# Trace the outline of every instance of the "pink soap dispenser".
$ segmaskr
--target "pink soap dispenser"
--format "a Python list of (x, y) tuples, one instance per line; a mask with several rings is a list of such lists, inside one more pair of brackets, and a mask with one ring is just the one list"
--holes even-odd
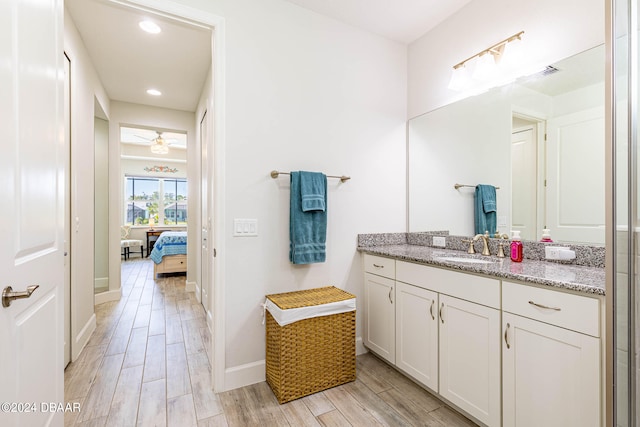
[(510, 247), (510, 257), (513, 262), (522, 262), (523, 258), (523, 245), (521, 241), (520, 232), (519, 230), (513, 230), (512, 233), (512, 241)]

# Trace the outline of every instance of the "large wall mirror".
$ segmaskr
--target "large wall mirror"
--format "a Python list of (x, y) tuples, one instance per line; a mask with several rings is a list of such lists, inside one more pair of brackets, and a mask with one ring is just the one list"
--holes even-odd
[[(526, 240), (540, 240), (543, 228), (549, 228), (554, 241), (604, 245), (605, 214), (604, 200), (604, 79), (605, 57), (604, 46), (599, 46), (551, 65), (536, 75), (522, 78), (511, 84), (448, 105), (410, 120), (408, 149), (409, 231), (446, 230), (458, 235), (474, 235), (474, 188), (478, 183), (497, 186), (498, 230), (503, 233), (519, 229)], [(456, 189), (455, 184), (468, 185)]]

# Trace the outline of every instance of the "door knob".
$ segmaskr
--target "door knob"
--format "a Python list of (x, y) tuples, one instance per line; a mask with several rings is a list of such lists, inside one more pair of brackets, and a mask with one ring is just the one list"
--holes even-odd
[(40, 286), (38, 285), (32, 285), (27, 287), (27, 290), (22, 292), (14, 292), (11, 286), (5, 287), (2, 293), (2, 307), (9, 307), (14, 299), (18, 299), (29, 298), (34, 291)]

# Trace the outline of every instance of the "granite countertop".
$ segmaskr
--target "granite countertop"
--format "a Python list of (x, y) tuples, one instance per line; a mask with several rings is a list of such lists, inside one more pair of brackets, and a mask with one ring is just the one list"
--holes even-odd
[[(513, 262), (508, 258), (498, 258), (494, 255), (489, 257), (478, 254), (468, 254), (463, 251), (408, 244), (390, 244), (392, 245), (359, 246), (357, 250), (370, 254), (384, 256), (402, 260), (449, 268), (465, 272), (474, 273), (502, 279), (514, 280), (565, 289), (597, 295), (605, 295), (605, 270), (602, 268), (526, 259), (519, 263)], [(480, 260), (491, 261), (490, 263), (474, 263), (444, 260), (443, 257), (471, 258)]]

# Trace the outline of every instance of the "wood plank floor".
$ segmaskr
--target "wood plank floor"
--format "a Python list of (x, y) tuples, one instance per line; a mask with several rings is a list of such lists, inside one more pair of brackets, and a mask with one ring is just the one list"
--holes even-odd
[(212, 393), (208, 352), (210, 338), (203, 310), (192, 292), (185, 292), (185, 276), (164, 277), (154, 280), (152, 262), (148, 260), (130, 260), (122, 264), (122, 300), (96, 306), (97, 329), (78, 360), (70, 364), (65, 371), (65, 401), (81, 404), (81, 412), (65, 414), (65, 426), (223, 426), (234, 427), (257, 426), (265, 427), (278, 426), (442, 426), (463, 427), (476, 425), (448, 407), (441, 401), (372, 355), (362, 355), (357, 357), (357, 380), (280, 406), (266, 382), (218, 394)]

